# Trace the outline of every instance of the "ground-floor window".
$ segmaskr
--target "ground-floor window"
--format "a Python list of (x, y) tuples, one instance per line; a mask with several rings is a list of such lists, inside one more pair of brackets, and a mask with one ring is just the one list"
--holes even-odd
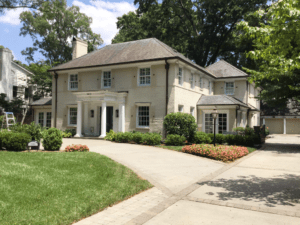
[(40, 124), (43, 128), (44, 124), (44, 112), (40, 112), (38, 115), (38, 124)]
[(51, 126), (51, 112), (47, 112), (46, 115), (46, 127), (50, 128)]
[(137, 117), (138, 117), (137, 119), (138, 127), (149, 127), (149, 120), (150, 122), (149, 116), (150, 118), (149, 113), (149, 106), (139, 106), (138, 108)]
[(213, 119), (212, 114), (205, 114), (205, 132), (208, 133), (213, 133)]
[(222, 134), (223, 132), (227, 131), (227, 114), (225, 113), (223, 114), (219, 114), (218, 117), (218, 133)]
[(182, 112), (183, 114), (183, 105), (178, 105), (178, 112)]
[(77, 108), (70, 108), (69, 111), (69, 125), (77, 125)]

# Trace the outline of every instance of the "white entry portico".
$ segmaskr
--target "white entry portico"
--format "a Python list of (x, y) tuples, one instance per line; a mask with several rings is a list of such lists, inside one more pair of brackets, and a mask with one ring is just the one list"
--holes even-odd
[[(74, 93), (77, 99), (77, 122), (76, 133), (75, 137), (92, 136), (96, 136), (101, 129), (100, 138), (104, 138), (106, 135), (107, 129), (107, 117), (110, 116), (113, 123), (112, 128), (114, 131), (125, 132), (125, 99), (127, 95), (127, 92), (113, 92), (106, 90), (104, 91), (99, 91), (77, 92)], [(110, 108), (111, 115), (107, 115), (108, 108)]]

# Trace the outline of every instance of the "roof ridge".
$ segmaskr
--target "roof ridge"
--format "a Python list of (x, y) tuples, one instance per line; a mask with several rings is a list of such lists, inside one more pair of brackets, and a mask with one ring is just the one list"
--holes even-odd
[[(161, 41), (156, 38), (153, 38), (154, 40), (166, 50), (169, 52), (174, 56), (177, 56), (175, 55), (174, 54), (173, 52), (172, 52), (164, 46), (163, 45)], [(171, 48), (171, 47), (170, 46), (170, 48)], [(172, 49), (173, 49), (173, 48), (172, 47)]]

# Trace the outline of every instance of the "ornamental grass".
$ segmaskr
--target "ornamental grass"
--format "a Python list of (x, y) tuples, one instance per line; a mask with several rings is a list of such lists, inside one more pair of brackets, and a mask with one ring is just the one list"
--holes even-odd
[(200, 145), (192, 144), (194, 145), (189, 145), (182, 148), (182, 152), (188, 153), (196, 155), (203, 156), (214, 159), (224, 161), (224, 162), (228, 161), (232, 161), (236, 159), (240, 158), (248, 154), (249, 152), (247, 148), (248, 147), (234, 146), (219, 145), (215, 146), (210, 144), (204, 144)]

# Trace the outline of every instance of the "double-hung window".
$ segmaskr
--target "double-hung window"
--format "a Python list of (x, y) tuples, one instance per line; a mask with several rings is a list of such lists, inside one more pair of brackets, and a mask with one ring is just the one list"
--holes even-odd
[(70, 74), (69, 79), (69, 90), (78, 90), (78, 74)]
[(212, 93), (212, 82), (210, 80), (208, 84), (209, 91), (209, 95), (213, 94)]
[(212, 114), (205, 114), (205, 119), (204, 123), (205, 127), (204, 126), (205, 130), (205, 133), (213, 133), (213, 119)]
[(38, 124), (40, 124), (43, 128), (44, 124), (44, 112), (41, 112), (37, 115), (39, 115), (38, 118)]
[(218, 114), (218, 133), (222, 134), (223, 132), (227, 131), (227, 114), (225, 113), (222, 113)]
[(190, 82), (191, 86), (191, 89), (194, 89), (194, 74), (191, 74)]
[(234, 82), (225, 82), (225, 95), (234, 95)]
[(140, 68), (139, 71), (139, 86), (147, 86), (151, 84), (151, 79), (150, 68)]
[(183, 84), (183, 72), (182, 68), (179, 68), (178, 77), (178, 84), (182, 86)]
[(149, 127), (150, 121), (149, 106), (140, 106), (138, 107), (137, 116), (137, 123), (138, 127)]
[(199, 86), (201, 90), (203, 86), (203, 79), (200, 75), (199, 80)]
[(103, 88), (110, 88), (111, 86), (111, 71), (104, 71), (103, 74)]
[(46, 127), (50, 128), (51, 126), (51, 112), (47, 112), (46, 115)]
[(69, 125), (77, 125), (77, 108), (69, 108)]

